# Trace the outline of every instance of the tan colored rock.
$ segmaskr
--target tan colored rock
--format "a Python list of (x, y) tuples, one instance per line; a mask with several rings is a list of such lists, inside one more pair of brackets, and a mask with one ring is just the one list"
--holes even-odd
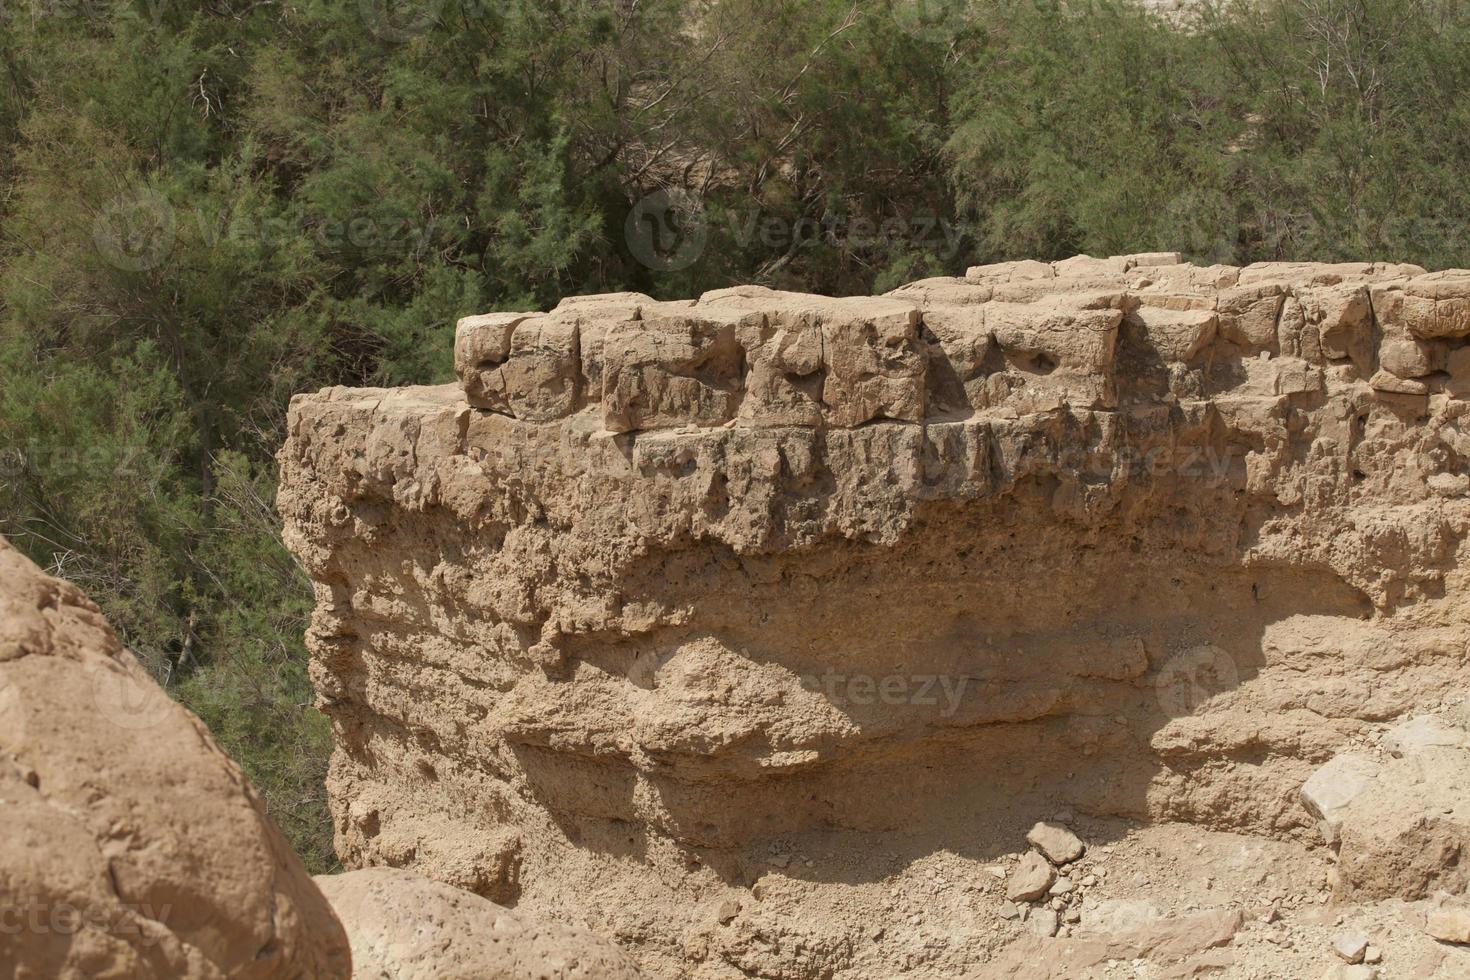
[(1052, 863), (1059, 866), (1071, 863), (1081, 857), (1085, 850), (1083, 842), (1064, 825), (1048, 821), (1037, 822), (1027, 834), (1027, 841)]
[(1048, 938), (1056, 935), (1059, 927), (1059, 915), (1055, 910), (1043, 908), (1033, 912), (1027, 920), (1027, 926), (1030, 932), (1040, 937)]
[(1191, 310), (1177, 311), (1151, 307), (1142, 307), (1131, 315), (1140, 323), (1149, 342), (1165, 361), (1188, 363), (1195, 360), (1207, 347), (1214, 338), (1219, 322), (1219, 314), (1208, 310)]
[(645, 312), (645, 319), (617, 323), (610, 327), (603, 341), (603, 398), (604, 426), (610, 432), (627, 432), (692, 425), (704, 427), (720, 425), (733, 419), (743, 394), (742, 359), (735, 318), (662, 310)]
[(1321, 823), (1323, 833), (1329, 842), (1336, 842), (1346, 810), (1352, 802), (1368, 790), (1382, 769), (1372, 759), (1345, 753), (1336, 757), (1313, 773), (1301, 788), (1301, 799), (1304, 805)]
[(509, 357), (501, 368), (507, 403), (513, 417), (535, 422), (553, 421), (570, 415), (578, 408), (581, 391), (580, 334), (577, 319), (557, 316), (531, 318), (520, 323), (512, 334)]
[(1470, 851), (1470, 752), (1459, 746), (1439, 745), (1402, 735), (1390, 741), (1400, 757), (1386, 760), (1363, 790), (1337, 810), (1339, 853), (1336, 895), (1342, 901), (1362, 902), (1393, 898), (1416, 901), (1442, 890), (1458, 893), (1470, 888), (1470, 871), (1462, 857)]
[(1375, 968), (1363, 965), (1352, 965), (1339, 963), (1329, 966), (1323, 974), (1321, 980), (1376, 980), (1380, 972)]
[(1378, 269), (1371, 263), (1258, 262), (1241, 269), (1239, 281), (1241, 286), (1253, 285), (1263, 282), (1277, 281), (1304, 286), (1332, 286), (1346, 282), (1359, 281), (1375, 275), (1388, 275)]
[(1434, 369), (1433, 353), (1423, 343), (1407, 336), (1388, 336), (1379, 346), (1379, 360), (1384, 370), (1401, 378), (1421, 378), (1432, 373)]
[(972, 267), (967, 271), (966, 279), (972, 281), (996, 281), (1007, 282), (1032, 279), (1052, 279), (1056, 277), (1056, 273), (1052, 265), (1034, 260), (1013, 261)]
[(1470, 748), (1470, 732), (1433, 715), (1422, 715), (1397, 725), (1384, 734), (1381, 744), (1384, 750), (1396, 757), (1413, 755), (1425, 749), (1454, 748)]
[(1369, 945), (1368, 939), (1363, 933), (1352, 930), (1343, 930), (1334, 934), (1331, 939), (1331, 944), (1334, 954), (1347, 963), (1354, 964), (1363, 962)]
[(517, 325), (540, 315), (525, 313), (494, 313), (462, 318), (456, 325), (455, 354), (455, 370), (465, 390), (468, 402), (476, 407), (509, 413), (508, 395), (501, 369), (510, 356), (512, 339)]
[(1370, 364), (1373, 352), (1372, 331), (1373, 307), (1368, 289), (1361, 284), (1348, 283), (1296, 289), (1293, 293), (1301, 303), (1309, 323), (1318, 330), (1322, 352), (1330, 359), (1349, 359), (1363, 371)]
[(1399, 377), (1385, 370), (1381, 370), (1373, 374), (1369, 383), (1375, 390), (1391, 394), (1414, 395), (1425, 395), (1430, 391), (1427, 384), (1419, 380)]
[(315, 879), (344, 925), (351, 942), (355, 978), (362, 980), (628, 980), (641, 976), (629, 958), (614, 945), (578, 929), (532, 920), (475, 895), (394, 868), (370, 868)]
[(1458, 399), (1470, 398), (1470, 347), (1460, 347), (1448, 353), (1446, 360), (1446, 369), (1450, 376), (1450, 380), (1446, 388), (1447, 393)]
[(1006, 895), (1012, 901), (1033, 901), (1044, 897), (1056, 879), (1056, 872), (1048, 861), (1035, 852), (1027, 852), (1007, 878)]
[(1237, 910), (1211, 909), (1187, 915), (1152, 920), (1131, 931), (1105, 934), (1086, 929), (1081, 936), (1059, 943), (1039, 935), (1027, 936), (1007, 946), (981, 970), (972, 974), (973, 980), (998, 980), (1002, 978), (1060, 980), (1089, 976), (1091, 971), (1113, 961), (1149, 961), (1155, 965), (1166, 965), (1230, 943), (1243, 925), (1243, 915)]
[(1426, 930), (1430, 936), (1439, 941), (1457, 944), (1470, 944), (1470, 909), (1458, 906), (1438, 908), (1429, 914), (1426, 926)]
[(1082, 406), (1102, 406), (1112, 403), (1111, 368), (1122, 312), (1114, 309), (1072, 309), (1063, 304), (1024, 304), (992, 303), (985, 308), (985, 326), (991, 335), (1006, 368), (986, 379), (990, 405), (1015, 404), (1022, 410), (1046, 410), (1066, 403)]
[(239, 768), (224, 755), (197, 718), (167, 698), (79, 589), (47, 576), (0, 538), (0, 841), (0, 894), (4, 895), (5, 928), (0, 928), (0, 973), (29, 977), (347, 978), (351, 969), (346, 938), (328, 905), (271, 821)]
[(831, 425), (851, 428), (876, 420), (919, 422), (925, 417), (925, 377), (928, 359), (919, 342), (920, 315), (914, 307), (892, 301), (873, 300), (869, 309), (866, 305), (824, 315), (821, 326), (826, 375), (821, 394)]
[(1058, 278), (1103, 275), (1121, 275), (1131, 266), (1125, 257), (1095, 258), (1085, 255), (1079, 255), (1068, 259), (1051, 263)]
[(1222, 336), (1250, 352), (1279, 350), (1277, 332), (1281, 313), (1288, 291), (1282, 284), (1264, 283), (1224, 290), (1218, 294), (1219, 325)]
[(1411, 279), (1404, 288), (1402, 313), (1404, 325), (1410, 334), (1422, 339), (1462, 338), (1470, 334), (1470, 275), (1451, 278), (1438, 273)]
[(1174, 267), (1179, 266), (1183, 260), (1180, 252), (1160, 252), (1135, 253), (1120, 257), (1128, 269), (1139, 268)]

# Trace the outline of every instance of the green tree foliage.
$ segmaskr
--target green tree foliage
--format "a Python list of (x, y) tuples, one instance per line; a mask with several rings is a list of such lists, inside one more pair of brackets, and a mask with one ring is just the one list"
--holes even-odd
[(1450, 0), (1262, 0), (1247, 4), (1203, 5), (1180, 25), (1164, 22), (1125, 0), (1081, 0), (1073, 4), (990, 0), (981, 27), (966, 37), (966, 70), (956, 78), (948, 152), (958, 200), (985, 256), (1107, 254), (1142, 248), (1180, 249), (1200, 260), (1244, 263), (1273, 259), (1391, 259), (1444, 267), (1467, 264), (1466, 220), (1470, 188), (1460, 176), (1470, 158), (1470, 7)]
[(834, 293), (865, 293), (980, 261), (1178, 248), (1201, 260), (1388, 257), (1436, 266), (1467, 265), (1465, 172), (1470, 162), (1470, 14), (1439, 0), (1259, 0), (1247, 16), (1207, 5), (1185, 25), (1167, 23), (1118, 0), (693, 0), (0, 0), (0, 533), (94, 596), (163, 685), (204, 718), (261, 789), (271, 810), (316, 871), (333, 864), (322, 782), (330, 734), (314, 709), (301, 640), (311, 599), (305, 578), (280, 545), (272, 481), (289, 396), (325, 385), (447, 381), (453, 319), (471, 312), (544, 307), (566, 294), (631, 288), (671, 297), (747, 281)]

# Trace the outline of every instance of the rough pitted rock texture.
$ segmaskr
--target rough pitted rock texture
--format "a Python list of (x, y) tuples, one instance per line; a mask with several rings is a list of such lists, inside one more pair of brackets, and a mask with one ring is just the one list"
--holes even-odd
[(119, 641), (98, 610), (74, 586), (47, 576), (0, 538), (0, 897), (0, 974), (8, 977), (223, 978), (345, 978), (351, 975), (348, 940), (325, 899), (269, 819), (247, 780), (192, 714), (173, 703)]
[[(1028, 828), (1062, 809), (1106, 835), (1111, 821), (1163, 822), (1316, 846), (1323, 838), (1299, 791), (1309, 775), (1352, 740), (1462, 688), (1466, 673), (1464, 538), (1470, 525), (1470, 274), (1387, 264), (1193, 266), (1168, 253), (977, 267), (964, 278), (922, 280), (880, 298), (831, 299), (742, 286), (675, 303), (633, 294), (568, 299), (551, 313), (493, 314), (460, 322), (454, 385), (386, 390), (331, 389), (293, 402), (280, 501), (288, 542), (316, 580), (313, 676), (337, 734), (330, 784), (340, 852), (350, 865), (395, 865), (616, 935), (655, 976), (955, 976), (982, 965), (1024, 926), (984, 913), (1006, 888), (982, 869), (1021, 847)], [(910, 878), (940, 855), (925, 882), (965, 880), (911, 904)]]
[(636, 980), (640, 975), (627, 956), (610, 942), (577, 929), (531, 922), (479, 896), (395, 868), (372, 868), (316, 878), (351, 938), (354, 980)]

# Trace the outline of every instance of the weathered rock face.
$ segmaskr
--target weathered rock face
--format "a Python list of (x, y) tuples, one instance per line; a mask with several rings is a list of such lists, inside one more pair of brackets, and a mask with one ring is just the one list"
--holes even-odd
[(883, 877), (939, 851), (979, 866), (1060, 806), (1094, 816), (1177, 821), (1282, 839), (1320, 840), (1298, 790), (1309, 775), (1358, 734), (1457, 690), (1466, 674), (1463, 541), (1470, 524), (1470, 275), (1377, 264), (1196, 267), (1162, 254), (979, 267), (962, 279), (925, 280), (873, 299), (829, 299), (740, 286), (676, 304), (631, 294), (570, 299), (548, 314), (495, 314), (461, 322), (455, 353), (461, 385), (393, 390), (329, 390), (293, 403), (280, 502), (290, 544), (317, 582), (314, 679), (338, 734), (330, 785), (341, 853), (350, 864), (406, 866), (487, 896), (592, 923), (636, 947), (646, 970), (660, 975), (883, 976), (918, 965), (953, 976), (988, 955), (962, 926), (935, 940), (885, 907)]
[(0, 538), (0, 897), (0, 974), (9, 977), (221, 978), (345, 978), (352, 975), (347, 938), (325, 899), (268, 818), (241, 771), (224, 755), (195, 716), (172, 702), (121, 644), (96, 607), (71, 585), (46, 576)]
[(640, 975), (626, 955), (608, 941), (576, 929), (528, 921), (486, 899), (403, 870), (378, 867), (316, 878), (351, 937), (354, 980), (635, 980)]

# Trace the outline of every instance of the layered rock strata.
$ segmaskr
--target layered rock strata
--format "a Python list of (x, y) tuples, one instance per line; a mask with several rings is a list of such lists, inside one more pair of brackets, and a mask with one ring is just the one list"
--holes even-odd
[(922, 280), (878, 298), (831, 299), (742, 286), (675, 303), (632, 294), (570, 298), (548, 313), (495, 313), (459, 323), (455, 385), (387, 390), (329, 390), (295, 400), (281, 460), (287, 541), (316, 581), (313, 679), (337, 732), (330, 787), (341, 854), (349, 864), (409, 867), (476, 893), (607, 930), (635, 950), (652, 976), (883, 976), (920, 966), (951, 977), (989, 954), (957, 932), (939, 940), (896, 918), (871, 935), (884, 876), (940, 852), (980, 865), (1058, 806), (1104, 820), (1171, 821), (1313, 844), (1324, 840), (1299, 791), (1311, 773), (1357, 737), (1462, 687), (1466, 669), (1463, 543), (1470, 524), (1470, 274), (1388, 264), (1195, 266), (1157, 254), (975, 267), (964, 278)]

